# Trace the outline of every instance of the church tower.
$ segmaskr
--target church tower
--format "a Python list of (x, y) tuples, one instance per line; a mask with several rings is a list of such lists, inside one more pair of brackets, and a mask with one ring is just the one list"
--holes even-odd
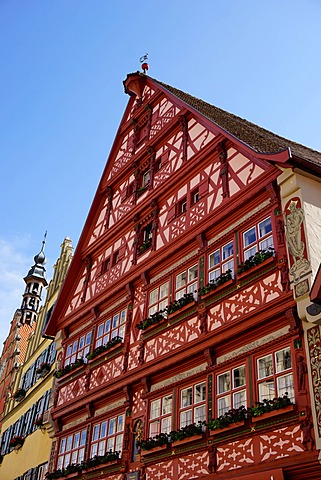
[(46, 275), (46, 270), (44, 266), (46, 262), (46, 258), (44, 253), (45, 239), (43, 239), (41, 251), (34, 257), (35, 264), (32, 266), (24, 280), (26, 284), (25, 290), (21, 307), (21, 311), (22, 315), (21, 320), (21, 324), (31, 324), (34, 320), (36, 322), (39, 311), (39, 307), (41, 300), (41, 296), (43, 287), (47, 286)]

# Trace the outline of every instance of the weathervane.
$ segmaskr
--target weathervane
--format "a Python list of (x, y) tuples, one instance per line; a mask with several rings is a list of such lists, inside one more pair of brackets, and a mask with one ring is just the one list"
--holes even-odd
[(147, 62), (148, 58), (148, 53), (144, 54), (141, 58), (140, 56), (140, 61), (142, 65), (141, 64), (143, 71), (143, 73), (146, 74), (146, 72), (149, 68), (149, 66)]

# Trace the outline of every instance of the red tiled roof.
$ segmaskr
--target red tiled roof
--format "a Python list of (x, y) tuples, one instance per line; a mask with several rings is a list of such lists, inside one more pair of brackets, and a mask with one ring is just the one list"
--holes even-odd
[(157, 80), (151, 79), (174, 95), (183, 102), (190, 106), (247, 145), (255, 151), (259, 153), (276, 153), (284, 150), (290, 148), (293, 155), (317, 166), (321, 168), (321, 153), (312, 149), (295, 142), (282, 137), (274, 133), (235, 115), (221, 109), (171, 86)]

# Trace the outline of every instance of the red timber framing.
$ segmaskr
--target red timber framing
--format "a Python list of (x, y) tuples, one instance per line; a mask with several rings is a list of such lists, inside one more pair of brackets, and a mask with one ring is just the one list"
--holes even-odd
[(67, 277), (46, 332), (61, 339), (60, 363), (55, 388), (55, 401), (51, 413), (56, 429), (55, 449), (52, 453), (51, 472), (61, 472), (69, 478), (132, 479), (151, 480), (162, 479), (291, 479), (320, 478), (320, 467), (315, 446), (307, 374), (304, 339), (290, 285), (284, 224), (277, 178), (282, 172), (279, 166), (291, 168), (294, 161), (286, 141), (276, 146), (266, 131), (267, 149), (251, 147), (244, 135), (238, 138), (235, 122), (251, 125), (201, 101), (139, 73), (127, 75), (125, 91), (130, 97)]

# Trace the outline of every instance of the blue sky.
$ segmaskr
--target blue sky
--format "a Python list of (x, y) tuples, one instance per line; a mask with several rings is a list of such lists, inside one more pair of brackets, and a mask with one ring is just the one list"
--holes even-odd
[(6, 335), (15, 309), (19, 308), (24, 287), (23, 277), (33, 262), (34, 255), (40, 250), (44, 232), (48, 231), (46, 250), (49, 278), (65, 235), (76, 245), (128, 99), (123, 90), (122, 82), (128, 73), (141, 69), (139, 59), (145, 52), (149, 53), (150, 75), (286, 137), (321, 151), (320, 121), (321, 101), (320, 85), (321, 65), (321, 4), (319, 0), (164, 0), (160, 2), (117, 0), (0, 0), (0, 41), (1, 63), (0, 88), (0, 146), (2, 187), (0, 191), (1, 218), (0, 231), (0, 346)]

